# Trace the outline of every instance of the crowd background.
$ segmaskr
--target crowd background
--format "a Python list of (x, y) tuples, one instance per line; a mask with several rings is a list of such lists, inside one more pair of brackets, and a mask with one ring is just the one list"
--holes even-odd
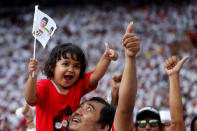
[[(183, 1), (180, 3), (173, 3), (168, 1), (161, 4), (155, 4), (154, 2), (147, 4), (126, 4), (122, 3), (118, 4), (106, 3), (101, 6), (91, 5), (93, 4), (55, 6), (39, 7), (42, 11), (46, 13), (54, 19), (58, 27), (44, 50), (37, 41), (36, 57), (39, 61), (40, 70), (43, 63), (46, 59), (50, 51), (55, 45), (67, 42), (71, 42), (80, 46), (85, 52), (88, 62), (88, 71), (94, 68), (99, 59), (105, 50), (104, 42), (109, 42), (110, 47), (118, 51), (119, 57), (118, 61), (112, 62), (107, 72), (103, 78), (99, 83), (97, 90), (85, 96), (83, 99), (86, 99), (92, 96), (99, 96), (106, 97), (110, 102), (111, 84), (111, 77), (122, 72), (124, 67), (124, 54), (121, 47), (122, 37), (127, 26), (130, 21), (134, 21), (133, 30), (140, 38), (141, 46), (141, 50), (137, 57), (137, 66), (138, 88), (137, 97), (134, 111), (136, 112), (139, 108), (149, 105), (153, 106), (160, 110), (168, 109), (169, 88), (167, 75), (164, 70), (163, 63), (169, 56), (176, 55), (180, 58), (186, 56), (190, 56), (189, 62), (185, 63), (181, 73), (181, 87), (185, 122), (188, 128), (192, 119), (197, 113), (197, 25), (197, 1)], [(25, 85), (28, 75), (28, 71), (27, 67), (30, 59), (33, 55), (33, 46), (32, 25), (33, 21), (34, 5), (26, 7), (8, 7), (0, 9), (0, 98), (0, 118), (8, 123), (9, 129), (17, 129), (21, 119), (17, 117), (15, 113), (16, 109), (25, 104), (24, 93)], [(40, 72), (39, 79), (45, 78)]]

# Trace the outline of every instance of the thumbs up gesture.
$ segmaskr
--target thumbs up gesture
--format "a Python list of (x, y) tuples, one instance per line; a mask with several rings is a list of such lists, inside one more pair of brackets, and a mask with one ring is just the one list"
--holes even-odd
[(182, 66), (189, 57), (187, 56), (181, 59), (182, 60), (177, 60), (179, 59), (175, 56), (173, 56), (169, 58), (164, 62), (165, 71), (167, 72), (168, 76), (170, 76), (174, 74), (179, 73), (182, 67)]
[(131, 33), (132, 31), (133, 22), (131, 22), (128, 26), (122, 41), (122, 45), (124, 50), (125, 50), (125, 54), (130, 57), (134, 57), (138, 52), (140, 49), (140, 44), (139, 39), (135, 34)]
[(109, 47), (108, 43), (105, 43), (105, 50), (106, 48), (104, 55), (109, 59), (115, 61), (118, 59), (118, 53), (114, 50), (109, 48)]

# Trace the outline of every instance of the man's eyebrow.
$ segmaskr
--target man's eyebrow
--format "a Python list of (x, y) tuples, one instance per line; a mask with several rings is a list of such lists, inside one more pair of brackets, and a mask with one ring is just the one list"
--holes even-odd
[(90, 106), (95, 110), (95, 109), (94, 105), (93, 105), (89, 103), (87, 104)]
[(78, 106), (80, 107), (85, 103), (83, 102)]

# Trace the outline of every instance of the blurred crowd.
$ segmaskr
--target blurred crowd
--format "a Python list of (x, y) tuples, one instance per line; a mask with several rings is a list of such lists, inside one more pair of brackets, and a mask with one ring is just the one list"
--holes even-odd
[[(134, 111), (136, 112), (139, 108), (149, 105), (153, 106), (160, 110), (169, 109), (168, 100), (169, 96), (168, 91), (168, 78), (163, 66), (163, 61), (173, 54), (181, 58), (184, 56), (190, 56), (189, 60), (184, 66), (181, 72), (181, 85), (182, 97), (184, 108), (184, 116), (186, 125), (189, 126), (193, 117), (197, 112), (197, 44), (196, 40), (197, 28), (197, 3), (193, 2), (182, 5), (175, 5), (169, 4), (167, 7), (152, 5), (135, 8), (133, 8), (128, 5), (117, 6), (108, 5), (101, 7), (88, 5), (84, 6), (60, 7), (44, 9), (42, 10), (53, 18), (56, 22), (58, 28), (50, 40), (45, 49), (37, 42), (36, 57), (39, 61), (40, 70), (49, 52), (55, 45), (67, 42), (71, 42), (80, 46), (85, 52), (88, 63), (88, 71), (92, 70), (105, 50), (105, 42), (109, 43), (110, 48), (117, 50), (119, 54), (119, 58), (117, 62), (112, 62), (108, 71), (100, 82), (97, 90), (85, 96), (83, 99), (86, 99), (92, 96), (103, 96), (110, 102), (111, 84), (111, 77), (122, 72), (124, 67), (124, 54), (121, 49), (121, 40), (127, 25), (130, 21), (134, 21), (133, 30), (140, 38), (141, 46), (141, 50), (138, 56), (137, 66), (138, 88), (136, 103)], [(34, 8), (30, 9), (24, 8), (22, 12), (16, 16), (12, 14), (1, 16), (0, 23), (0, 104), (0, 113), (1, 121), (6, 121), (11, 129), (16, 129), (20, 122), (21, 118), (18, 118), (15, 113), (16, 109), (25, 104), (24, 95), (25, 84), (28, 76), (28, 72), (27, 68), (30, 58), (33, 57), (33, 43), (32, 28)], [(39, 79), (45, 78), (40, 72)]]

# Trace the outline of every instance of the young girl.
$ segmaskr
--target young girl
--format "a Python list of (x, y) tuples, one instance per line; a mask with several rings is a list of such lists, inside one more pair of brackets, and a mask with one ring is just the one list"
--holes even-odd
[[(95, 89), (99, 80), (100, 80), (106, 71), (109, 65), (111, 60), (117, 60), (117, 52), (109, 48), (106, 42), (106, 49), (104, 54), (101, 58), (96, 67), (95, 70), (85, 74), (86, 65), (86, 61), (85, 56), (82, 50), (77, 46), (68, 42), (67, 44), (58, 45), (52, 50), (50, 55), (48, 59), (45, 64), (43, 72), (47, 77), (49, 79), (42, 79), (37, 82), (38, 68), (38, 61), (35, 59), (30, 59), (30, 61), (28, 69), (29, 73), (29, 77), (26, 85), (25, 94), (25, 98), (28, 104), (36, 106), (36, 131), (44, 130), (48, 131), (57, 130), (64, 130), (67, 128), (69, 115), (76, 110), (79, 105), (81, 97), (87, 93)], [(34, 77), (31, 76), (34, 71)]]

